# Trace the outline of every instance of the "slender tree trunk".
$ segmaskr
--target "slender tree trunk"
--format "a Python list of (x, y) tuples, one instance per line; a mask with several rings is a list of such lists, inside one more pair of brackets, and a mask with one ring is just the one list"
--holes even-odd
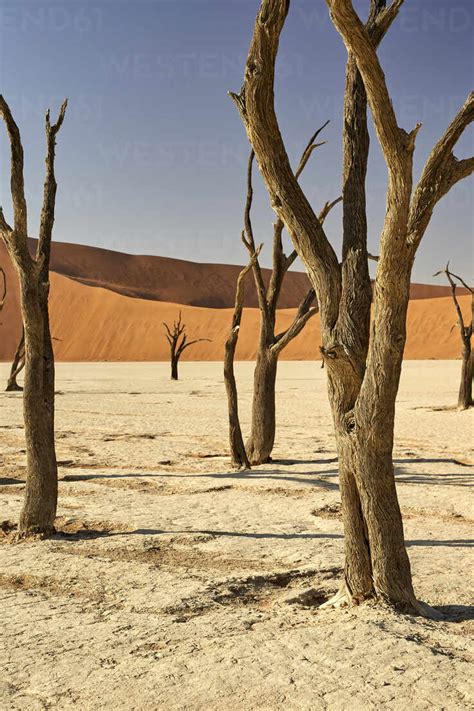
[(470, 339), (463, 339), (462, 364), (461, 382), (460, 385), (458, 399), (458, 409), (463, 410), (467, 409), (473, 405), (472, 394), (473, 368), (473, 361), (471, 349), (471, 343)]
[(26, 363), (23, 401), (28, 475), (26, 480), (24, 504), (20, 517), (19, 528), (20, 535), (40, 533), (46, 535), (53, 533), (56, 513), (58, 488), (57, 481), (57, 467), (54, 442), (54, 360), (49, 326), (48, 309), (48, 294), (49, 284), (42, 282), (33, 286), (21, 277), (22, 310), (25, 327), (25, 351)]
[(232, 464), (236, 469), (250, 469), (250, 464), (243, 440), (238, 411), (238, 396), (234, 370), (234, 360), (239, 334), (244, 301), (246, 275), (258, 259), (261, 246), (254, 250), (246, 267), (242, 269), (237, 280), (235, 302), (231, 328), (224, 349), (224, 377), (228, 402), (229, 430), (229, 440)]
[(229, 437), (232, 465), (237, 469), (249, 469), (250, 465), (243, 439), (238, 412), (238, 398), (237, 389), (234, 371), (234, 359), (238, 330), (232, 329), (225, 346), (224, 365), (224, 377), (228, 401), (229, 431)]
[(17, 384), (17, 377), (25, 365), (25, 341), (24, 330), (23, 328), (20, 341), (17, 347), (12, 364), (7, 384), (6, 390), (7, 392), (20, 391), (23, 389)]
[(176, 357), (172, 357), (171, 362), (171, 379), (174, 380), (178, 380), (178, 360)]
[(275, 438), (276, 420), (275, 414), (276, 410), (275, 403), (275, 388), (278, 359), (269, 348), (262, 347), (258, 351), (254, 376), (254, 384), (251, 433), (246, 444), (246, 450), (251, 464), (259, 465), (270, 461)]

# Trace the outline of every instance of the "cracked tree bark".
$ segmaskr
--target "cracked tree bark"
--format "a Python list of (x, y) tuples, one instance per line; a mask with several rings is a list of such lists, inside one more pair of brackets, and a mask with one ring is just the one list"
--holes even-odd
[(25, 338), (25, 377), (23, 398), (27, 464), (25, 495), (18, 528), (19, 537), (38, 534), (44, 536), (53, 533), (57, 504), (57, 469), (54, 438), (54, 359), (50, 334), (48, 309), (50, 248), (53, 228), (57, 185), (54, 170), (56, 136), (64, 120), (67, 102), (63, 103), (56, 124), (51, 124), (48, 110), (45, 123), (47, 148), (46, 169), (38, 243), (35, 257), (31, 256), (28, 249), (27, 207), (24, 192), (23, 165), (23, 150), (19, 131), (6, 101), (0, 95), (0, 114), (6, 126), (11, 148), (11, 193), (13, 206), (14, 228), (9, 227), (0, 209), (0, 232), (19, 277), (22, 314)]
[[(327, 0), (334, 23), (348, 49), (344, 135), (344, 219), (343, 256), (341, 265), (318, 220), (292, 172), (275, 114), (273, 84), (279, 39), (289, 8), (289, 0), (263, 0), (254, 28), (246, 66), (244, 84), (240, 93), (232, 96), (242, 118), (268, 190), (272, 206), (286, 226), (314, 286), (321, 313), (322, 353), (327, 368), (329, 394), (334, 419), (340, 467), (346, 557), (343, 590), (332, 604), (355, 603), (372, 596), (401, 609), (434, 614), (415, 599), (395, 485), (392, 456), (395, 406), (405, 342), (406, 319), (412, 263), (436, 203), (454, 184), (474, 171), (474, 158), (458, 161), (452, 152), (458, 138), (473, 119), (474, 100), (471, 94), (428, 158), (420, 179), (412, 195), (412, 160), (418, 125), (410, 134), (399, 128), (375, 49), (402, 5), (402, 0), (394, 0), (388, 8), (383, 0), (371, 0), (370, 18), (364, 27), (348, 0)], [(387, 211), (381, 238), (374, 293), (374, 317), (369, 339), (369, 287), (367, 265), (364, 185), (368, 146), (365, 120), (365, 100), (369, 105), (388, 170)]]

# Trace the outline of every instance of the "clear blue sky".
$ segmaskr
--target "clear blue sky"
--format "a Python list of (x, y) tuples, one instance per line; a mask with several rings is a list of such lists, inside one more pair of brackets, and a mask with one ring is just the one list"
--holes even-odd
[[(148, 253), (201, 261), (241, 263), (245, 257), (240, 241), (248, 144), (239, 118), (226, 92), (239, 89), (258, 0), (59, 0), (0, 0), (0, 90), (9, 102), (21, 130), (26, 154), (26, 174), (31, 234), (37, 229), (42, 184), (44, 151), (43, 112), (49, 105), (54, 113), (65, 95), (70, 102), (67, 118), (58, 139), (57, 172), (59, 187), (55, 233), (56, 240), (89, 244), (134, 253)], [(473, 86), (474, 0), (408, 0), (379, 51), (401, 126), (409, 129), (422, 120), (416, 151), (417, 175), (429, 151)], [(315, 154), (302, 181), (316, 209), (339, 194), (341, 169), (341, 115), (346, 51), (339, 36), (331, 26), (325, 0), (293, 0), (281, 44), (276, 91), (279, 120), (290, 155), (295, 163), (310, 134), (327, 119), (332, 120), (323, 137), (329, 142)], [(473, 185), (471, 178), (455, 188), (438, 207), (417, 258), (413, 277), (419, 281), (433, 281), (431, 274), (450, 259), (453, 267), (472, 277)], [(374, 137), (368, 179), (369, 242), (375, 252), (385, 208), (386, 171)], [(263, 189), (257, 187), (253, 220), (257, 239), (266, 243), (264, 262), (269, 263), (272, 213)], [(4, 130), (0, 136), (0, 198), (7, 215), (12, 215), (8, 189), (8, 147)], [(340, 245), (341, 211), (336, 208), (326, 223), (329, 235), (336, 247)], [(459, 157), (473, 153), (472, 128), (459, 145)], [(363, 14), (369, 0), (356, 0), (355, 7)]]

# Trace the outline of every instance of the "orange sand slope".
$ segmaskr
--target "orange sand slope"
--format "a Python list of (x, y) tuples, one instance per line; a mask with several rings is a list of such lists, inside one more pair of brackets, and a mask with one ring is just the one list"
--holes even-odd
[[(88, 287), (56, 274), (51, 275), (51, 323), (56, 355), (59, 360), (73, 361), (114, 360), (132, 361), (139, 360), (168, 360), (168, 345), (164, 337), (162, 322), (173, 320), (180, 308), (191, 338), (210, 337), (212, 341), (197, 344), (184, 353), (183, 359), (198, 360), (221, 360), (232, 315), (232, 309), (211, 309), (125, 297), (105, 289)], [(455, 317), (452, 301), (447, 296), (433, 299), (415, 300), (410, 303), (408, 321), (408, 338), (405, 358), (418, 359), (436, 358), (443, 359), (458, 357), (460, 349), (459, 336), (456, 329), (449, 333)], [(319, 317), (315, 316), (306, 330), (287, 347), (281, 356), (286, 359), (319, 359)], [(258, 332), (259, 314), (257, 309), (247, 308), (244, 313), (236, 358), (244, 360), (254, 358)], [(295, 309), (280, 310), (278, 317), (278, 328), (287, 328), (295, 313)], [(0, 359), (11, 358), (14, 341), (8, 344), (2, 339), (0, 343)], [(467, 317), (470, 307), (470, 298), (462, 295), (461, 301)]]
[[(57, 242), (52, 243), (51, 270), (90, 286), (102, 287), (127, 296), (211, 308), (233, 308), (236, 282), (241, 267), (235, 265), (207, 264), (154, 256), (131, 255), (89, 246)], [(283, 309), (297, 307), (307, 292), (310, 286), (306, 273), (291, 271), (286, 276), (278, 305)], [(442, 285), (411, 284), (410, 299), (429, 298), (449, 295), (449, 287)], [(258, 307), (253, 281), (249, 280), (246, 291), (245, 306)], [(264, 279), (268, 281), (270, 274), (269, 270), (263, 269)], [(35, 241), (30, 239), (31, 247), (35, 248)]]
[[(212, 343), (200, 343), (185, 352), (183, 358), (193, 360), (221, 360), (233, 309), (189, 306), (157, 300), (134, 298), (106, 288), (91, 287), (57, 273), (51, 273), (51, 323), (57, 360), (78, 361), (109, 360), (168, 360), (168, 345), (163, 334), (163, 321), (172, 321), (181, 309), (190, 338), (212, 338)], [(452, 299), (448, 296), (438, 296), (434, 298), (419, 298), (411, 301), (408, 318), (408, 338), (405, 357), (413, 359), (444, 359), (459, 357), (460, 341), (457, 329), (450, 330), (456, 319)], [(3, 247), (0, 245), (0, 262), (6, 270), (9, 290), (4, 310), (0, 316), (0, 360), (9, 360), (13, 355), (21, 330), (19, 313), (17, 277)], [(281, 357), (290, 360), (319, 358), (319, 317), (315, 316), (304, 332), (285, 349)], [(254, 358), (259, 324), (259, 311), (248, 307), (244, 312), (236, 358), (244, 360)], [(294, 317), (295, 309), (281, 309), (278, 316), (278, 329), (286, 328)], [(459, 296), (467, 319), (470, 311), (470, 296)]]

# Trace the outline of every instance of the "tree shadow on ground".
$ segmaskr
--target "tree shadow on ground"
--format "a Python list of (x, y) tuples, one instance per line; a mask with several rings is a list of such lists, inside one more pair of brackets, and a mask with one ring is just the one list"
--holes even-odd
[[(414, 474), (405, 468), (395, 467), (395, 476), (397, 483), (410, 484), (421, 484), (435, 486), (451, 486), (468, 487), (472, 486), (474, 479), (474, 475), (459, 473), (461, 472), (452, 472), (440, 474), (436, 474), (429, 472), (424, 473), (420, 472)], [(415, 460), (415, 462), (419, 462), (423, 460)], [(442, 460), (451, 462), (454, 460)]]
[(445, 622), (456, 623), (464, 621), (474, 620), (474, 606), (464, 605), (437, 605), (435, 608), (445, 616)]
[[(130, 473), (122, 474), (76, 474), (63, 476), (59, 481), (64, 482), (89, 481), (113, 479), (142, 478), (148, 479), (157, 478), (161, 479), (174, 478), (189, 480), (197, 478), (220, 479), (228, 479), (245, 481), (264, 480), (287, 481), (328, 489), (339, 490), (338, 484), (326, 480), (326, 478), (338, 476), (338, 470), (329, 470), (317, 472), (296, 472), (290, 477), (285, 470), (277, 469), (253, 469), (240, 472), (207, 473), (186, 474), (163, 472)], [(291, 493), (291, 489), (287, 490)]]
[(342, 534), (330, 533), (285, 533), (233, 531), (202, 529), (197, 530), (195, 529), (171, 530), (144, 528), (138, 528), (130, 531), (116, 530), (103, 530), (91, 528), (92, 529), (81, 529), (73, 533), (58, 531), (54, 534), (53, 538), (75, 540), (88, 540), (96, 538), (142, 535), (144, 536), (161, 535), (204, 535), (216, 537), (232, 537), (258, 539), (269, 539), (286, 540), (343, 539)]
[(438, 540), (431, 540), (428, 539), (424, 540), (414, 540), (405, 542), (406, 547), (414, 547), (418, 546), (423, 547), (463, 547), (470, 548), (474, 547), (474, 539), (460, 539)]
[(449, 463), (465, 467), (470, 467), (474, 466), (468, 462), (464, 462), (460, 460), (451, 457), (439, 458), (434, 458), (412, 457), (413, 458), (394, 459), (394, 463), (405, 463), (409, 464), (418, 463)]
[(284, 465), (289, 466), (301, 464), (330, 464), (338, 462), (338, 456), (322, 459), (298, 459), (294, 458), (282, 459), (271, 459), (271, 464), (278, 465)]

